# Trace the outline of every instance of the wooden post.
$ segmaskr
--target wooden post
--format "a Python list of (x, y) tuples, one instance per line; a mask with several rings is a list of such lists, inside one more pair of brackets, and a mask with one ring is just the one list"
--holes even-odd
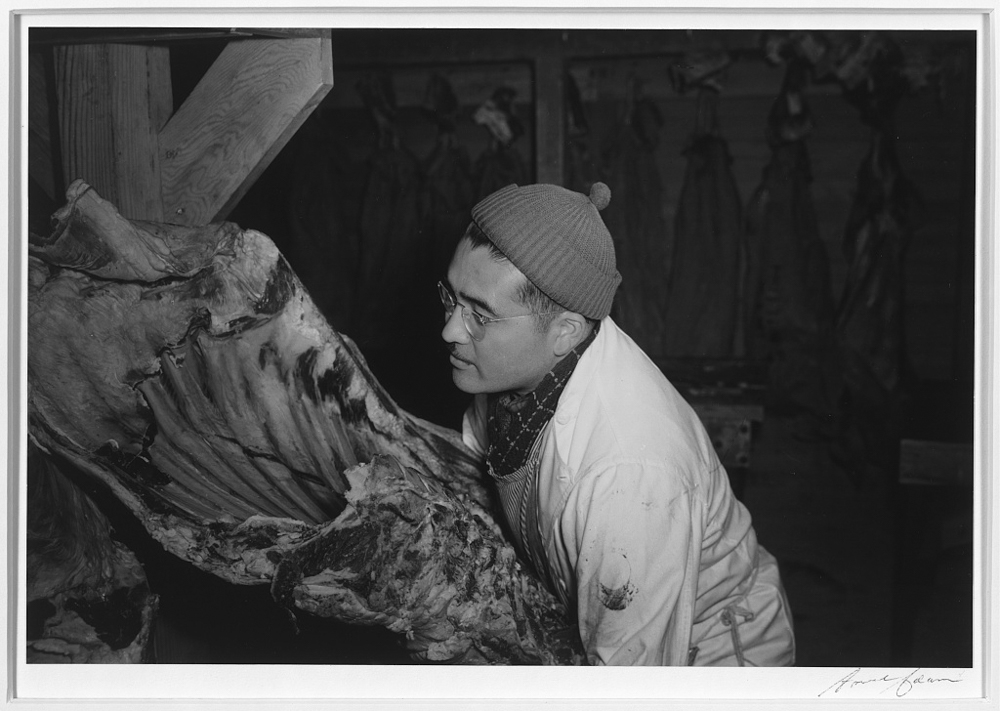
[(58, 118), (64, 185), (80, 177), (116, 206), (126, 218), (161, 221), (163, 217), (160, 199), (160, 172), (158, 163), (157, 134), (172, 103), (167, 47), (109, 44), (59, 46), (55, 48), (55, 73)]
[(312, 37), (297, 39), (232, 41), (226, 48), (160, 134), (159, 151), (163, 185), (162, 191), (165, 222), (187, 225), (201, 225), (224, 219), (331, 88), (333, 82), (330, 38)]

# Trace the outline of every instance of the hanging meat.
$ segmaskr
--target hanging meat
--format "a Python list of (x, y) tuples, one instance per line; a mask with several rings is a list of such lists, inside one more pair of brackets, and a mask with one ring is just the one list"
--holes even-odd
[(278, 603), (347, 622), (383, 626), (405, 637), (412, 652), (425, 660), (476, 663), (574, 663), (582, 658), (565, 630), (573, 625), (564, 608), (519, 566), (512, 548), (500, 537), (478, 467), (455, 433), (401, 411), (371, 374), (355, 343), (330, 328), (268, 237), (227, 223), (192, 228), (128, 221), (79, 180), (68, 191), (68, 204), (54, 215), (55, 230), (47, 237), (32, 235), (29, 262), (28, 422), (30, 440), (48, 455), (117, 497), (167, 551), (225, 580), (241, 585), (268, 585)]
[(476, 199), (471, 160), (468, 153), (458, 140), (456, 133), (459, 105), (450, 83), (441, 74), (432, 74), (429, 80), (423, 107), (437, 127), (437, 138), (433, 151), (421, 162), (425, 178), (422, 206), (427, 240), (431, 246), (431, 270), (434, 275), (444, 275), (458, 242), (471, 219), (471, 209)]
[[(442, 314), (439, 296), (433, 285), (445, 277), (455, 249), (471, 219), (471, 209), (476, 199), (476, 188), (471, 159), (456, 135), (461, 105), (448, 80), (440, 74), (434, 72), (429, 78), (421, 108), (437, 127), (437, 139), (431, 153), (420, 162), (423, 175), (420, 204), (422, 239), (428, 255), (415, 266), (425, 269), (417, 276), (415, 287), (406, 308), (414, 325), (422, 325), (410, 336), (407, 351), (403, 356), (408, 362), (395, 369), (400, 375), (393, 381), (389, 372), (379, 378), (406, 409), (441, 424), (459, 428), (468, 402), (467, 396), (453, 386), (451, 370), (440, 334)], [(414, 378), (413, 372), (420, 372), (422, 377)]]
[(839, 306), (837, 324), (842, 344), (851, 357), (852, 383), (868, 381), (889, 392), (899, 386), (902, 364), (902, 264), (908, 237), (906, 211), (907, 189), (895, 156), (893, 137), (880, 130), (873, 130), (869, 151), (859, 170), (858, 186), (845, 233), (844, 247), (849, 266), (844, 292)]
[(913, 186), (903, 177), (895, 149), (896, 134), (892, 117), (900, 99), (910, 88), (900, 70), (900, 51), (882, 35), (871, 32), (838, 53), (837, 74), (843, 86), (845, 97), (857, 107), (863, 121), (871, 127), (870, 148), (858, 171), (857, 188), (845, 228), (844, 251), (848, 266), (844, 289), (837, 309), (836, 324), (848, 399), (847, 417), (864, 436), (869, 453), (883, 462), (898, 441), (898, 400), (905, 370), (903, 319), (904, 290), (903, 266), (906, 247), (909, 240), (912, 210), (919, 203)]
[(668, 234), (663, 212), (665, 195), (654, 152), (659, 143), (659, 131), (663, 123), (662, 116), (653, 101), (643, 96), (639, 79), (633, 76), (629, 79), (624, 114), (603, 143), (603, 161), (608, 184), (612, 186), (614, 198), (602, 214), (615, 242), (616, 258), (623, 281), (616, 295), (613, 311), (616, 321), (652, 357), (663, 355), (667, 347), (665, 328), (665, 292), (669, 273)]
[(740, 255), (743, 236), (741, 206), (737, 185), (730, 168), (731, 158), (725, 140), (720, 136), (717, 117), (717, 94), (713, 89), (701, 88), (698, 92), (698, 113), (694, 132), (685, 152), (688, 161), (675, 220), (674, 248), (671, 263), (666, 312), (665, 343), (667, 355), (676, 358), (727, 358), (742, 353), (742, 345), (738, 338), (738, 319), (740, 296)]
[(774, 406), (793, 407), (827, 417), (833, 417), (839, 392), (834, 334), (834, 313), (828, 261), (810, 191), (811, 176), (806, 138), (812, 130), (811, 116), (802, 94), (808, 79), (808, 66), (799, 60), (789, 63), (782, 89), (771, 109), (766, 136), (773, 153), (763, 172), (762, 181), (749, 200), (746, 209), (746, 288), (744, 294), (743, 328), (748, 358), (769, 361), (768, 395)]
[(565, 94), (564, 101), (567, 120), (565, 148), (566, 148), (566, 188), (588, 195), (592, 185), (603, 178), (597, 158), (590, 146), (590, 129), (578, 83), (572, 72), (567, 70), (564, 77)]
[(398, 352), (398, 342), (422, 326), (421, 320), (411, 318), (405, 307), (419, 287), (431, 293), (433, 281), (421, 283), (429, 255), (421, 229), (420, 208), (421, 186), (420, 168), (417, 159), (401, 144), (395, 123), (396, 107), (390, 76), (380, 74), (367, 77), (359, 82), (358, 89), (377, 127), (377, 146), (367, 161), (367, 174), (361, 199), (360, 244), (351, 331), (347, 332), (367, 354)]
[(490, 145), (477, 159), (473, 168), (477, 190), (476, 197), (477, 201), (512, 183), (524, 185), (528, 178), (528, 172), (520, 155), (514, 145), (516, 141), (524, 132), (523, 126), (516, 114), (514, 106), (515, 90), (509, 87), (498, 87), (488, 100), (478, 107), (473, 116), (473, 120), (486, 128), (490, 136)]

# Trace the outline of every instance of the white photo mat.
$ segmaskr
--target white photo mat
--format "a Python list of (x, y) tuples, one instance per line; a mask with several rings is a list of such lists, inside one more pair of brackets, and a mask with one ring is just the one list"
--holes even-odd
[[(3, 16), (10, 42), (5, 95), (11, 98), (6, 120), (10, 167), (0, 178), (8, 184), (8, 249), (1, 252), (9, 289), (1, 290), (5, 317), (2, 385), (8, 403), (0, 443), (8, 456), (8, 485), (4, 491), (8, 538), (2, 554), (9, 573), (5, 583), (8, 641), (3, 655), (8, 676), (5, 702), (39, 708), (319, 708), (563, 708), (608, 709), (671, 707), (746, 708), (810, 708), (830, 701), (839, 708), (864, 708), (896, 702), (921, 708), (983, 708), (984, 698), (997, 709), (998, 603), (995, 413), (1000, 397), (996, 376), (996, 334), (1000, 329), (994, 307), (998, 265), (994, 248), (996, 167), (995, 122), (997, 68), (993, 2), (965, 3), (959, 11), (944, 3), (831, 3), (805, 11), (795, 2), (770, 2), (766, 11), (747, 2), (686, 3), (686, 11), (665, 10), (656, 2), (617, 4), (534, 2), (498, 7), (441, 2), (398, 5), (297, 3), (302, 11), (280, 10), (246, 2), (213, 4), (211, 8), (192, 10), (193, 3), (160, 2), (155, 10), (36, 0), (9, 6)], [(24, 572), (25, 551), (26, 323), (26, 126), (27, 28), (75, 26), (104, 27), (425, 27), (715, 29), (958, 29), (979, 31), (977, 118), (977, 186), (976, 431), (975, 614), (974, 666), (970, 669), (793, 668), (788, 669), (626, 668), (514, 668), (269, 665), (25, 665)]]

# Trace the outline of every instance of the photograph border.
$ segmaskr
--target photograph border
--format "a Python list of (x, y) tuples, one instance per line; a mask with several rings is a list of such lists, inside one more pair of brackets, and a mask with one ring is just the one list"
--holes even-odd
[[(27, 359), (26, 249), (27, 151), (26, 131), (27, 33), (29, 27), (75, 25), (156, 27), (416, 27), (719, 29), (853, 28), (876, 29), (976, 29), (980, 39), (977, 57), (976, 272), (975, 491), (974, 616), (974, 665), (961, 684), (962, 696), (948, 696), (948, 685), (927, 685), (900, 702), (914, 708), (998, 708), (1000, 576), (998, 558), (996, 416), (1000, 396), (996, 360), (1000, 325), (995, 293), (1000, 269), (995, 250), (997, 163), (996, 147), (997, 69), (995, 2), (974, 2), (955, 8), (942, 3), (903, 3), (878, 0), (868, 3), (830, 3), (804, 10), (788, 2), (741, 2), (687, 3), (684, 9), (668, 9), (651, 2), (622, 5), (544, 2), (501, 5), (431, 2), (401, 5), (299, 3), (295, 10), (279, 10), (264, 4), (230, 2), (197, 9), (179, 2), (129, 9), (85, 3), (22, 2), (4, 14), (9, 41), (6, 85), (9, 107), (4, 120), (8, 138), (7, 202), (8, 246), (0, 260), (8, 277), (5, 299), (3, 386), (7, 402), (0, 446), (7, 453), (8, 475), (4, 496), (7, 543), (2, 554), (8, 573), (4, 582), (7, 643), (3, 660), (7, 676), (5, 704), (29, 704), (33, 708), (177, 708), (316, 708), (320, 706), (373, 710), (414, 706), (477, 708), (652, 708), (681, 701), (684, 708), (810, 708), (829, 699), (840, 708), (871, 708), (873, 703), (892, 703), (891, 693), (876, 693), (875, 684), (835, 699), (822, 695), (854, 671), (850, 668), (797, 669), (593, 668), (343, 667), (243, 665), (27, 665), (24, 660), (23, 609), (25, 546), (24, 526)], [(910, 669), (864, 669), (874, 679), (910, 673)], [(266, 696), (245, 697), (248, 689), (266, 689)], [(921, 670), (933, 678), (955, 670)]]

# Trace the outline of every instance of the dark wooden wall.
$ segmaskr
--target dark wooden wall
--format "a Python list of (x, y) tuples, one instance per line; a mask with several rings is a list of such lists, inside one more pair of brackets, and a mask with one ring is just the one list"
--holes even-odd
[[(471, 114), (501, 84), (517, 90), (516, 110), (528, 130), (514, 147), (534, 169), (532, 179), (562, 182), (566, 166), (562, 97), (563, 81), (552, 81), (553, 66), (569, 69), (579, 85), (590, 126), (589, 139), (597, 151), (622, 110), (627, 77), (637, 75), (664, 118), (655, 158), (664, 186), (663, 214), (669, 243), (686, 162), (681, 154), (695, 124), (695, 93), (678, 93), (670, 83), (668, 70), (692, 50), (726, 50), (736, 60), (717, 77), (721, 86), (718, 110), (721, 130), (733, 157), (732, 167), (744, 205), (758, 184), (771, 152), (764, 138), (768, 113), (781, 85), (785, 68), (765, 62), (758, 32), (599, 31), (373, 30), (333, 30), (335, 85), (320, 109), (331, 113), (357, 159), (373, 147), (374, 133), (355, 87), (358, 79), (372, 72), (388, 71), (400, 110), (398, 122), (402, 143), (419, 158), (430, 154), (437, 132), (420, 109), (429, 76), (436, 71), (449, 79), (462, 105), (457, 137), (475, 158), (490, 142), (485, 129), (472, 123)], [(905, 316), (906, 356), (918, 378), (970, 380), (972, 371), (973, 238), (974, 38), (970, 33), (901, 32), (893, 36), (904, 52), (932, 53), (942, 65), (933, 84), (904, 98), (897, 112), (898, 152), (904, 175), (914, 183), (924, 201), (913, 217), (914, 228), (905, 261)], [(815, 84), (806, 93), (816, 126), (807, 140), (813, 174), (812, 192), (829, 261), (834, 302), (841, 295), (848, 266), (843, 251), (844, 227), (857, 184), (856, 173), (868, 149), (870, 131), (836, 84)]]
[[(334, 85), (313, 116), (326, 122), (345, 144), (353, 160), (363, 160), (375, 147), (376, 132), (355, 85), (374, 71), (389, 74), (399, 110), (397, 120), (401, 143), (418, 158), (426, 157), (434, 147), (437, 129), (421, 109), (430, 75), (437, 72), (449, 80), (461, 104), (457, 138), (474, 159), (491, 143), (485, 128), (472, 122), (472, 113), (500, 85), (516, 89), (515, 110), (526, 132), (513, 146), (530, 170), (532, 180), (564, 182), (567, 168), (564, 95), (567, 69), (580, 88), (590, 128), (588, 139), (597, 153), (622, 111), (629, 76), (637, 76), (664, 119), (654, 156), (665, 196), (659, 208), (667, 226), (664, 237), (669, 246), (686, 162), (682, 153), (695, 123), (695, 93), (678, 93), (668, 75), (692, 51), (726, 51), (735, 61), (718, 76), (720, 129), (733, 158), (732, 167), (744, 205), (759, 183), (771, 151), (764, 138), (768, 113), (781, 85), (785, 69), (767, 62), (761, 49), (761, 34), (755, 31), (545, 30), (333, 30), (331, 36)], [(905, 259), (905, 355), (916, 376), (923, 379), (971, 381), (974, 295), (974, 35), (967, 32), (893, 32), (893, 38), (906, 53), (933, 56), (939, 65), (935, 83), (904, 98), (897, 112), (898, 153), (904, 175), (913, 182), (924, 200), (913, 216), (914, 227)], [(833, 300), (842, 291), (848, 267), (843, 250), (844, 227), (856, 187), (856, 172), (868, 148), (869, 130), (835, 84), (814, 85), (805, 92), (816, 124), (807, 141), (813, 174), (812, 193), (829, 262)], [(266, 231), (282, 247), (280, 155), (231, 214), (236, 222)], [(180, 106), (228, 43), (224, 38), (176, 42), (169, 49), (174, 109)], [(34, 150), (31, 160), (48, 164), (53, 160)]]

